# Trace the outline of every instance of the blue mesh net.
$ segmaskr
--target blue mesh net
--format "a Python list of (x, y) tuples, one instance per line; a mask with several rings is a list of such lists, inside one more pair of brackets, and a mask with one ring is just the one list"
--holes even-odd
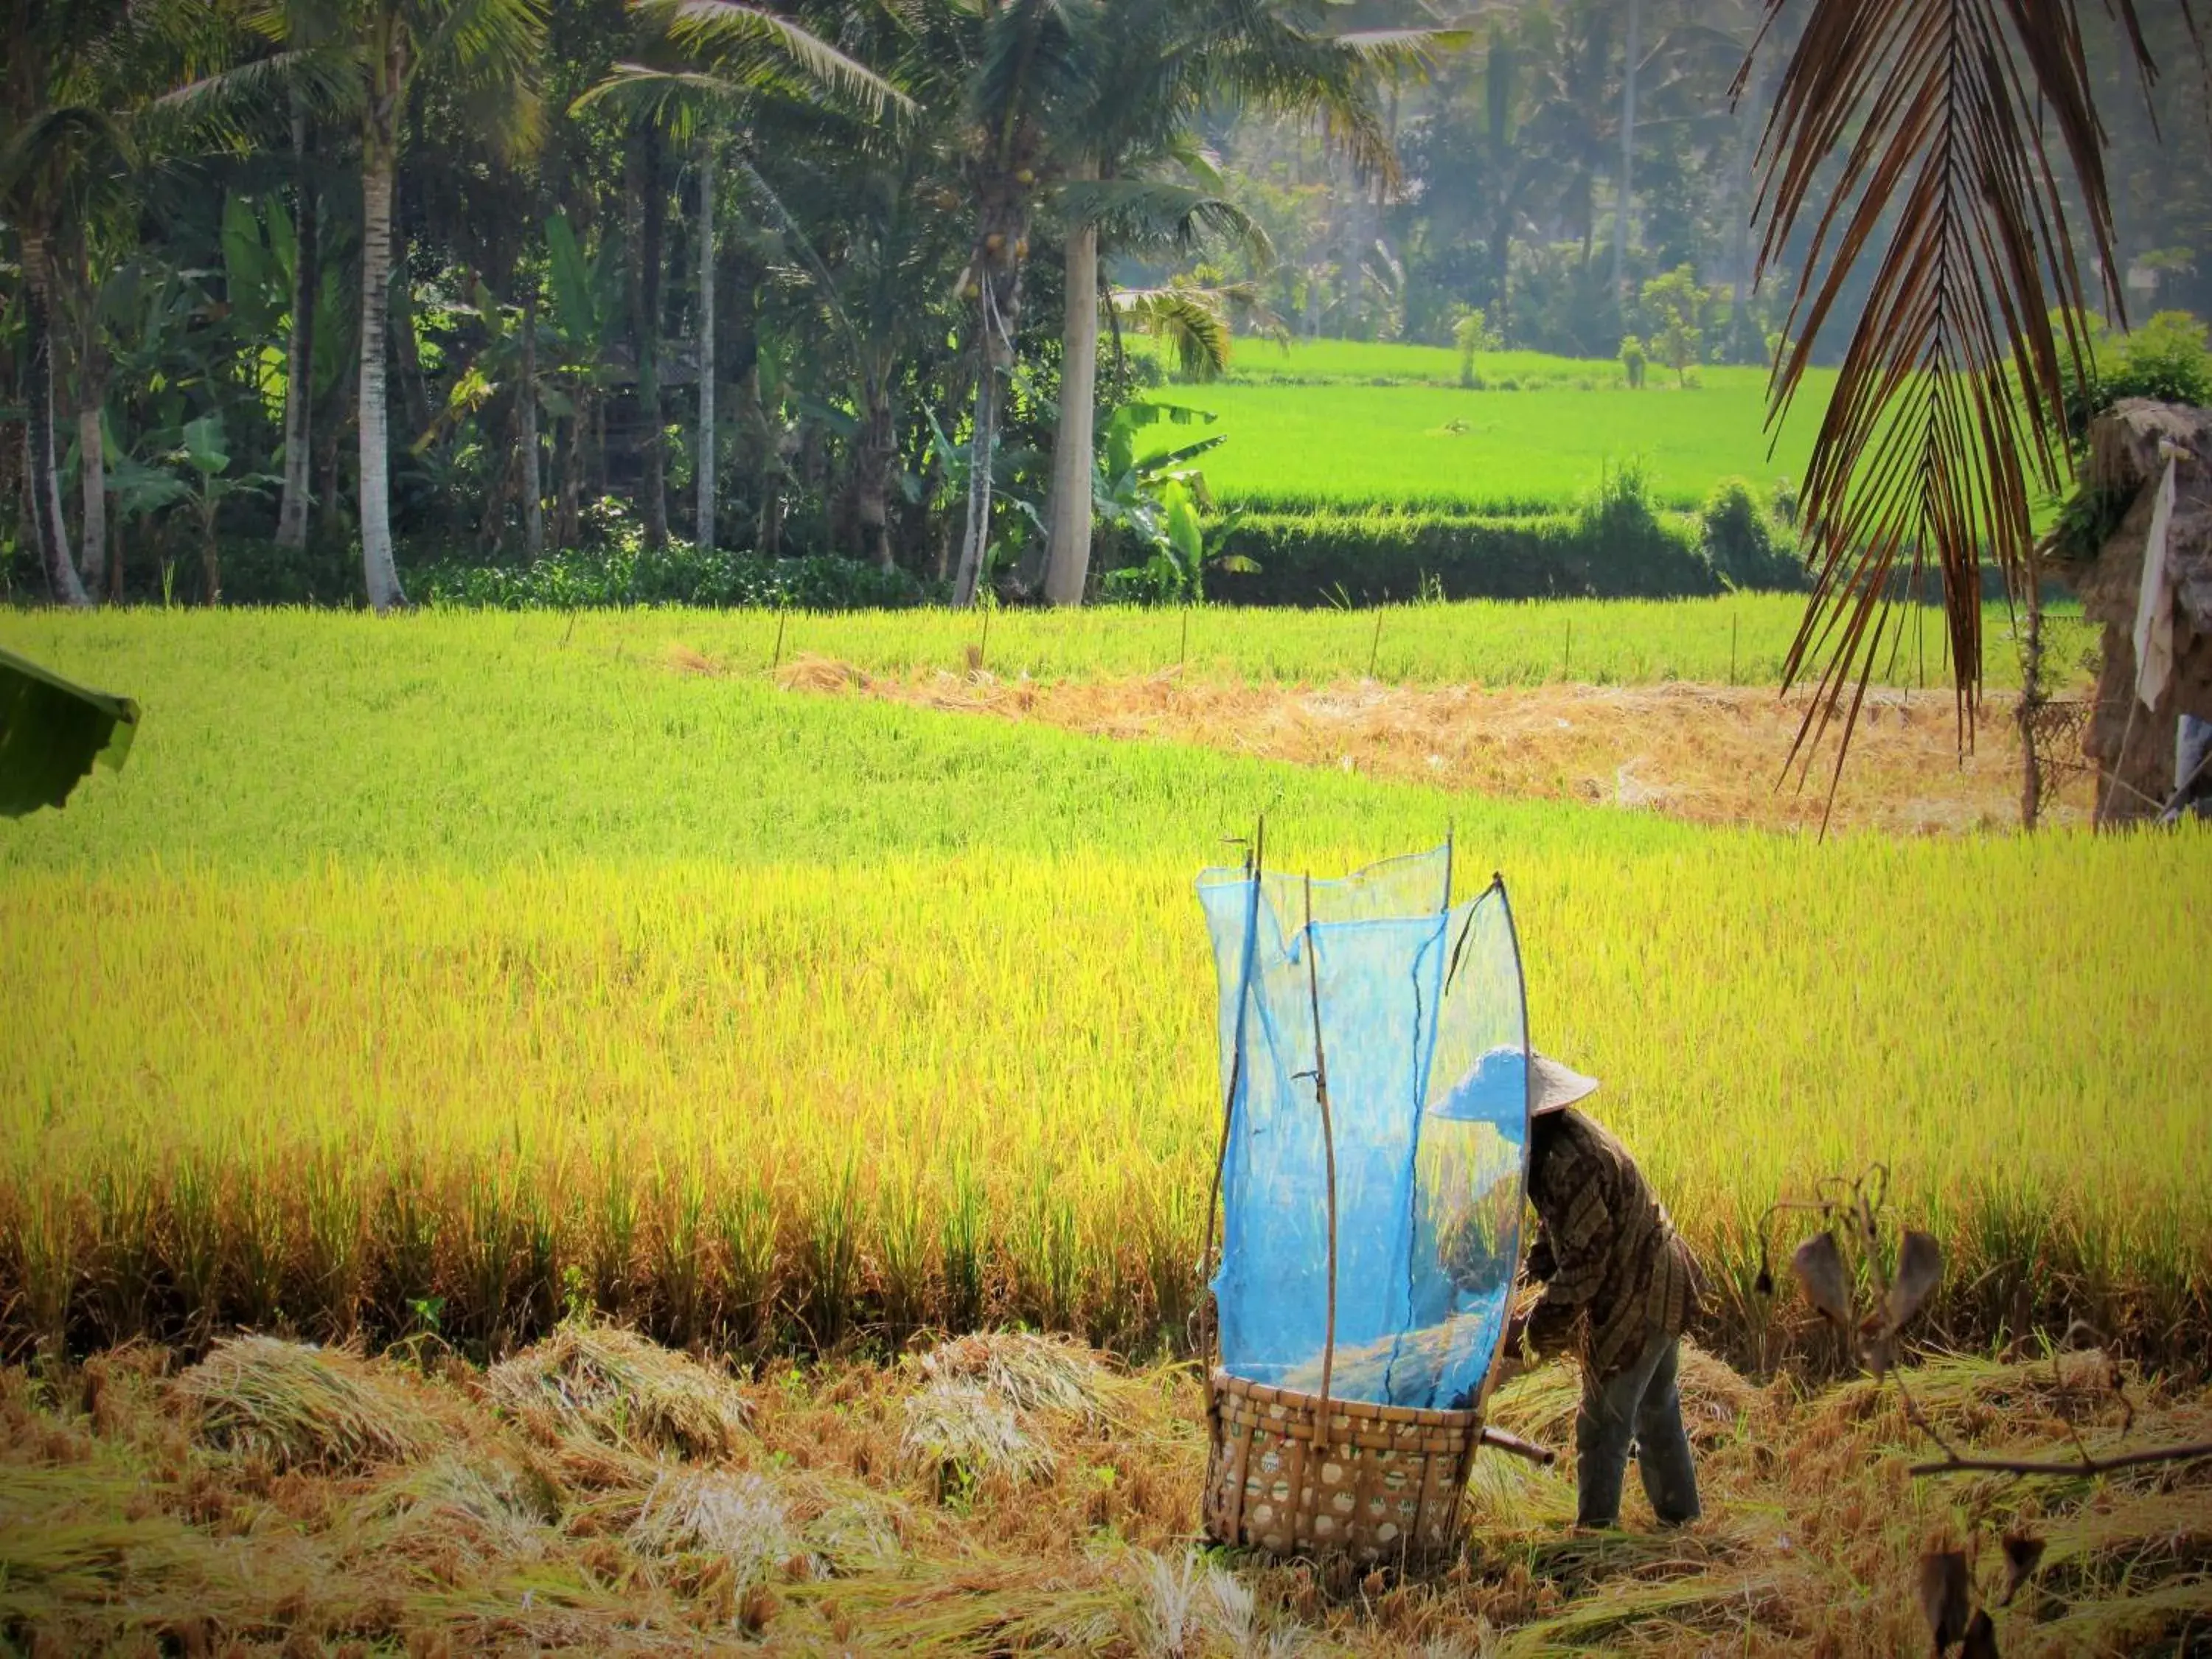
[[(1198, 883), (1218, 965), (1221, 1076), (1229, 1113), (1223, 1174), (1223, 1252), (1215, 1280), (1222, 1363), (1232, 1375), (1305, 1393), (1320, 1392), (1328, 1311), (1328, 1202), (1332, 1142), (1336, 1206), (1335, 1340), (1328, 1381), (1331, 1397), (1439, 1410), (1471, 1406), (1499, 1348), (1517, 1267), (1528, 1121), (1526, 1019), (1516, 940), (1503, 884), (1452, 906), (1449, 846), (1327, 882), (1234, 869), (1206, 872)], [(1333, 1136), (1325, 1138), (1316, 1080), (1325, 1064)]]

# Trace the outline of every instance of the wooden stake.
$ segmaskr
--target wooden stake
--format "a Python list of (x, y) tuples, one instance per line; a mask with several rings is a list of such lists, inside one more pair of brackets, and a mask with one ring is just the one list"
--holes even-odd
[(1367, 678), (1370, 682), (1375, 678), (1376, 664), (1379, 654), (1379, 642), (1382, 629), (1384, 612), (1378, 605), (1367, 674)]
[(1315, 1436), (1316, 1446), (1323, 1443), (1327, 1431), (1336, 1324), (1338, 1220), (1335, 1158), (1318, 992), (1318, 943), (1313, 923), (1311, 896), (1312, 879), (1309, 872), (1304, 880), (1306, 947), (1309, 962), (1310, 995), (1315, 1035), (1316, 1096), (1322, 1123), (1327, 1176), (1328, 1279), (1324, 1346)]
[(772, 676), (779, 670), (783, 647), (785, 627), (788, 612), (779, 610), (778, 624), (771, 670)]
[(1182, 626), (1177, 666), (1182, 667), (1187, 664), (1188, 629), (1189, 626), (1190, 607), (1187, 604), (1182, 609)]

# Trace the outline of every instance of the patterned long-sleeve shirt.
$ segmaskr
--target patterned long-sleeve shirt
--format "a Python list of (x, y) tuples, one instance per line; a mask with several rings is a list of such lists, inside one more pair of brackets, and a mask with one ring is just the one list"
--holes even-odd
[(1697, 1263), (1626, 1149), (1591, 1120), (1571, 1109), (1537, 1117), (1533, 1126), (1528, 1194), (1541, 1223), (1540, 1236), (1531, 1253), (1531, 1271), (1547, 1284), (1528, 1325), (1528, 1340), (1540, 1354), (1576, 1347), (1594, 1377), (1606, 1379), (1630, 1365), (1653, 1334), (1680, 1334), (1696, 1311), (1704, 1285)]

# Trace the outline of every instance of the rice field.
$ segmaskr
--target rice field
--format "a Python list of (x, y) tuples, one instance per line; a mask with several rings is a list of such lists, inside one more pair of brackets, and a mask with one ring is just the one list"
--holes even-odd
[[(1832, 374), (1814, 370), (1779, 435), (1767, 432), (1765, 370), (1706, 366), (1686, 388), (1663, 367), (1653, 366), (1644, 388), (1630, 390), (1619, 364), (1516, 352), (1478, 356), (1479, 389), (1461, 386), (1459, 354), (1445, 348), (1321, 341), (1291, 345), (1242, 342), (1226, 380), (1206, 385), (1169, 385), (1152, 396), (1219, 417), (1206, 431), (1229, 439), (1200, 462), (1211, 489), (1225, 503), (1284, 512), (1316, 506), (1419, 507), (1499, 516), (1561, 510), (1596, 484), (1604, 468), (1640, 463), (1658, 502), (1680, 510), (1696, 507), (1721, 479), (1741, 476), (1763, 495), (1780, 479), (1799, 480)], [(1154, 441), (1163, 449), (1191, 441), (1193, 429), (1180, 426)]]
[[(1887, 1162), (1898, 1206), (1943, 1236), (1955, 1267), (1936, 1328), (1982, 1344), (2077, 1313), (2140, 1354), (2197, 1364), (2212, 1319), (2201, 949), (2212, 912), (2204, 836), (1812, 839), (1706, 829), (1605, 808), (1498, 799), (1166, 743), (1126, 743), (680, 670), (669, 648), (762, 643), (775, 617), (416, 616), (396, 620), (270, 613), (6, 619), (0, 638), (69, 673), (137, 696), (149, 712), (125, 773), (94, 778), (69, 809), (0, 829), (0, 968), (12, 1014), (0, 1051), (0, 1292), (11, 1343), (191, 1336), (234, 1322), (323, 1336), (427, 1331), (496, 1354), (585, 1305), (621, 1312), (663, 1338), (758, 1353), (1014, 1320), (1145, 1353), (1185, 1337), (1215, 1124), (1212, 982), (1190, 879), (1263, 811), (1282, 861), (1325, 872), (1455, 834), (1467, 881), (1504, 872), (1522, 922), (1538, 1041), (1606, 1079), (1601, 1113), (1643, 1157), (1721, 1286), (1706, 1339), (1741, 1358), (1788, 1351), (1805, 1333), (1754, 1295), (1757, 1213), (1823, 1175)], [(1066, 673), (1109, 651), (1101, 631), (1052, 641)]]

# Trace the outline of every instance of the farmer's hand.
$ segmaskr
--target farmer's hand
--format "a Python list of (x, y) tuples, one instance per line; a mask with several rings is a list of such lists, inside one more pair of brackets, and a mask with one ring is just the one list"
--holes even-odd
[(1521, 1363), (1524, 1349), (1528, 1318), (1527, 1313), (1516, 1313), (1510, 1320), (1505, 1331), (1503, 1346), (1504, 1358), (1517, 1365)]

